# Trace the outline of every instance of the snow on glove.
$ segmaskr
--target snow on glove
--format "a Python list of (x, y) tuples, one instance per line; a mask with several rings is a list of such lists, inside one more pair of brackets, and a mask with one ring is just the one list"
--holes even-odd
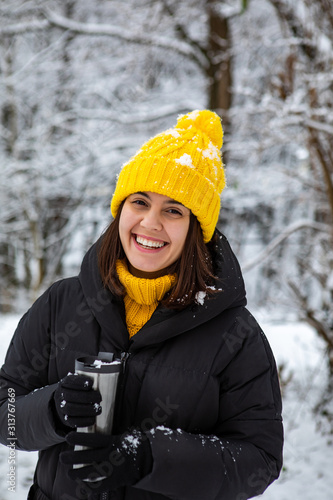
[(69, 477), (77, 482), (84, 481), (96, 481), (94, 482), (85, 482), (86, 488), (91, 493), (100, 493), (106, 491), (113, 491), (123, 486), (132, 485), (151, 472), (153, 461), (150, 444), (145, 434), (135, 428), (120, 435), (112, 435), (110, 436), (99, 433), (88, 433), (70, 432), (66, 438), (67, 442), (72, 445), (81, 445), (89, 448), (82, 451), (66, 451), (60, 454), (60, 461), (64, 464), (72, 466), (75, 464), (83, 464), (84, 467), (68, 470)]
[(96, 416), (101, 413), (101, 396), (99, 391), (92, 389), (93, 382), (92, 378), (82, 375), (67, 374), (59, 383), (54, 395), (54, 400), (56, 412), (62, 424), (69, 427), (86, 427), (94, 424)]

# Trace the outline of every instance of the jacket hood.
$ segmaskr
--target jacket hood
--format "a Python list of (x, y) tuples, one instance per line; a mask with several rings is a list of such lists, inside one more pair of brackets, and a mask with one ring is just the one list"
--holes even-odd
[[(246, 305), (246, 292), (240, 266), (225, 236), (216, 230), (216, 241), (214, 245), (214, 260), (217, 278), (215, 287), (219, 292), (209, 299), (203, 291), (198, 294), (196, 303), (180, 311), (171, 310), (161, 306), (158, 307), (152, 317), (140, 331), (130, 341), (138, 347), (144, 344), (153, 344), (192, 329), (220, 314), (227, 309)], [(100, 239), (88, 251), (83, 260), (79, 277), (84, 295), (93, 315), (103, 330), (109, 331), (114, 337), (116, 328), (123, 340), (124, 336), (128, 338), (122, 301), (112, 295), (112, 293), (104, 288), (98, 268), (97, 255)]]

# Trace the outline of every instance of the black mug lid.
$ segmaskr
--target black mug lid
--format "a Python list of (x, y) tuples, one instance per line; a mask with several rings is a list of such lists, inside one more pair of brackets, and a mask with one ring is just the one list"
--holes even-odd
[(78, 370), (89, 373), (115, 373), (120, 371), (121, 367), (121, 361), (110, 361), (110, 357), (98, 356), (85, 356), (75, 359), (75, 370)]

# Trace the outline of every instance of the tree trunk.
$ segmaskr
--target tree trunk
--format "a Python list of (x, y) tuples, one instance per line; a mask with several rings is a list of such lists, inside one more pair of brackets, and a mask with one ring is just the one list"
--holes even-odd
[(15, 156), (15, 148), (18, 135), (18, 126), (17, 122), (18, 120), (16, 103), (15, 102), (15, 89), (12, 81), (13, 71), (13, 62), (15, 46), (15, 39), (5, 39), (3, 43), (5, 47), (4, 62), (4, 69), (6, 81), (6, 89), (7, 99), (2, 109), (1, 118), (2, 125), (6, 132), (5, 139), (6, 146), (5, 147), (8, 156)]
[(214, 0), (210, 0), (208, 4), (209, 26), (208, 55), (211, 63), (208, 69), (207, 74), (209, 81), (209, 108), (220, 114), (223, 120), (225, 133), (228, 129), (229, 125), (229, 117), (228, 112), (231, 106), (232, 96), (232, 83), (231, 60), (230, 49), (231, 45), (229, 23), (229, 19), (221, 14), (217, 8), (217, 2)]

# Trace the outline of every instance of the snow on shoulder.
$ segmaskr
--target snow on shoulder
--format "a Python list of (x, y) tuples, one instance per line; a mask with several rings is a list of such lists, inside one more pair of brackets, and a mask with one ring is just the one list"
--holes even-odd
[[(207, 292), (205, 291), (200, 291), (196, 293), (195, 298), (195, 302), (200, 305), (204, 305), (205, 299), (207, 295)], [(217, 290), (215, 286), (207, 286), (207, 288), (213, 290), (222, 291), (221, 287), (220, 289), (219, 287)]]
[(204, 304), (205, 298), (207, 294), (205, 291), (198, 291), (195, 296), (195, 300), (197, 304), (202, 305)]

